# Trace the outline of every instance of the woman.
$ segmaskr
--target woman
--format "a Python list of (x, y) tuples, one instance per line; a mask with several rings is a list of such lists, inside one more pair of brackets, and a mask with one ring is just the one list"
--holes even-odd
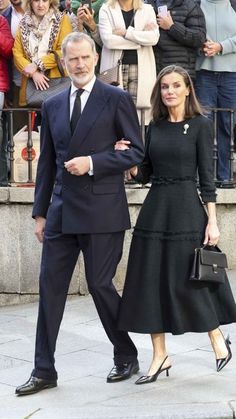
[[(135, 384), (142, 384), (155, 381), (160, 373), (164, 371), (168, 372), (171, 366), (165, 345), (165, 333), (180, 334), (187, 332), (208, 332), (216, 358), (217, 371), (221, 370), (231, 359), (230, 341), (224, 338), (219, 328), (219, 324), (227, 324), (236, 321), (236, 307), (227, 278), (224, 284), (202, 284), (189, 280), (195, 248), (203, 244), (216, 245), (219, 238), (215, 206), (216, 195), (213, 180), (213, 161), (212, 157), (213, 133), (211, 121), (202, 115), (200, 106), (196, 99), (190, 75), (182, 68), (177, 66), (168, 66), (159, 73), (151, 98), (153, 120), (148, 128), (145, 157), (141, 166), (130, 171), (138, 182), (147, 183), (152, 178), (152, 185), (140, 212), (135, 229), (130, 251), (126, 280), (122, 299), (119, 322), (119, 329), (136, 332), (151, 334), (153, 349), (153, 358), (147, 375), (140, 378)], [(196, 174), (198, 170), (201, 195), (207, 209), (207, 213), (198, 195), (196, 184)], [(122, 141), (115, 145), (119, 149), (123, 149), (127, 141)]]
[(4, 135), (2, 124), (2, 110), (4, 105), (5, 95), (9, 88), (8, 65), (8, 60), (12, 55), (12, 49), (14, 41), (7, 21), (4, 17), (0, 15), (0, 70), (0, 186), (8, 186), (8, 180), (7, 157), (7, 137), (8, 136)]
[(104, 1), (98, 0), (90, 3), (91, 5), (91, 9), (88, 4), (83, 4), (79, 2), (79, 7), (77, 11), (77, 17), (73, 14), (71, 15), (73, 20), (72, 25), (76, 22), (76, 31), (87, 33), (95, 42), (96, 50), (99, 55), (99, 60), (96, 66), (96, 73), (99, 73), (101, 51), (102, 43), (99, 32), (98, 27), (98, 13), (101, 6)]
[[(198, 98), (202, 105), (209, 108), (229, 108), (236, 109), (236, 0), (201, 0), (201, 7), (205, 16), (207, 33), (207, 41), (203, 44), (202, 53), (197, 59), (196, 68), (196, 91)], [(218, 118), (217, 135), (218, 152), (217, 169), (217, 177), (219, 186), (224, 187), (230, 186), (229, 180), (231, 180), (230, 159), (230, 134), (231, 134), (230, 121), (231, 113), (222, 111), (217, 114)], [(212, 118), (212, 114), (208, 115)]]
[(71, 7), (74, 14), (77, 14), (79, 8), (84, 7), (84, 6), (88, 8), (88, 7), (84, 5), (89, 5), (91, 4), (94, 20), (96, 24), (98, 23), (99, 11), (101, 7), (104, 2), (104, 0), (92, 0), (87, 2), (83, 0), (84, 1), (76, 0), (72, 0), (71, 3)]
[[(101, 7), (99, 15), (99, 31), (103, 44), (100, 69), (101, 72), (116, 66), (120, 58), (122, 58), (122, 77), (121, 86), (130, 93), (138, 109), (150, 109), (150, 95), (156, 79), (156, 73), (155, 60), (152, 46), (156, 44), (159, 38), (159, 32), (154, 11), (151, 5), (144, 4), (141, 0), (108, 0), (108, 2)], [(146, 123), (150, 121), (147, 114)]]
[(51, 78), (61, 77), (60, 73), (57, 66), (54, 54), (50, 51), (54, 51), (61, 57), (61, 45), (64, 38), (68, 33), (72, 32), (72, 27), (68, 16), (61, 13), (57, 8), (58, 4), (57, 0), (26, 0), (25, 8), (26, 12), (24, 16), (20, 22), (13, 49), (14, 61), (17, 68), (22, 74), (22, 78), (19, 101), (20, 106), (26, 106), (26, 89), (28, 76), (33, 79), (36, 89), (45, 90), (49, 87), (48, 80)]

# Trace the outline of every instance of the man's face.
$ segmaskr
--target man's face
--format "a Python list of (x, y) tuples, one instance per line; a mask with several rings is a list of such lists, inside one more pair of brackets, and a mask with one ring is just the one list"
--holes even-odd
[(92, 78), (94, 76), (95, 68), (98, 58), (97, 54), (93, 52), (92, 47), (87, 40), (82, 40), (78, 42), (68, 42), (66, 49), (66, 53), (63, 59), (63, 61), (69, 76), (76, 87), (81, 88), (85, 86)]
[(0, 0), (0, 14), (10, 5), (10, 1), (8, 0)]

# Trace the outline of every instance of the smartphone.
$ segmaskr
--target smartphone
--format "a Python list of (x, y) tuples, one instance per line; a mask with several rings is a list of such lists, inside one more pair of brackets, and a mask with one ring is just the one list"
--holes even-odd
[(91, 0), (81, 0), (81, 4), (83, 7), (87, 7), (89, 10), (91, 14), (92, 12), (92, 4)]
[(161, 5), (163, 6), (159, 6), (158, 9), (158, 15), (163, 16), (163, 17), (167, 16), (168, 8), (167, 10), (167, 5)]

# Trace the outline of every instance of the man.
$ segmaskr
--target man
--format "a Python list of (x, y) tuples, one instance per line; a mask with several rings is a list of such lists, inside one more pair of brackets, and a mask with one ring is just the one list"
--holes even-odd
[(206, 40), (206, 31), (204, 15), (197, 1), (195, 0), (145, 0), (146, 2), (151, 4), (157, 14), (157, 22), (159, 26), (160, 36), (158, 43), (154, 48), (157, 74), (166, 66), (174, 64), (179, 65), (189, 72), (189, 73), (193, 80), (195, 77), (195, 66), (198, 50)]
[[(120, 298), (111, 282), (122, 253), (124, 232), (130, 225), (123, 178), (124, 171), (142, 160), (143, 150), (136, 111), (129, 94), (118, 88), (104, 84), (95, 78), (94, 72), (98, 57), (96, 53), (94, 41), (87, 35), (75, 32), (68, 35), (63, 42), (62, 49), (65, 67), (72, 81), (71, 88), (48, 100), (43, 106), (41, 136), (41, 154), (39, 158), (33, 214), (36, 220), (36, 236), (43, 244), (40, 280), (40, 299), (35, 352), (35, 367), (28, 382), (16, 389), (16, 395), (31, 394), (57, 385), (57, 374), (54, 364), (54, 356), (55, 346), (70, 281), (80, 250), (84, 256), (86, 276), (89, 289), (106, 332), (114, 347), (114, 366), (107, 378), (107, 382), (114, 382), (126, 379), (138, 371), (137, 351), (128, 334), (117, 330), (116, 325)], [(114, 141), (123, 137), (131, 140), (131, 148), (126, 151), (114, 151)]]
[(3, 13), (3, 15), (7, 20), (10, 27), (13, 38), (15, 39), (17, 30), (20, 22), (24, 14), (24, 10), (22, 7), (22, 1), (20, 0), (10, 0), (10, 4), (7, 8)]
[(10, 0), (0, 0), (0, 15), (2, 15), (7, 9), (10, 5)]

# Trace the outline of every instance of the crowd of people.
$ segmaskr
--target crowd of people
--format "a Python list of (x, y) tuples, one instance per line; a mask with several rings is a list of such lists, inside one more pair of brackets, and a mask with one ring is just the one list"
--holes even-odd
[[(120, 87), (129, 91), (138, 111), (145, 110), (145, 125), (149, 124), (151, 117), (151, 108), (150, 97), (157, 76), (162, 69), (169, 65), (178, 64), (188, 71), (196, 88), (197, 97), (205, 108), (206, 115), (212, 119), (211, 108), (236, 108), (236, 34), (235, 30), (236, 10), (236, 0), (202, 0), (200, 4), (194, 0), (118, 0), (97, 0), (93, 1), (67, 0), (58, 3), (58, 0), (0, 0), (1, 25), (9, 27), (1, 32), (0, 59), (0, 112), (4, 107), (27, 107), (26, 91), (28, 80), (32, 79), (37, 90), (45, 90), (49, 89), (49, 80), (60, 77), (60, 73), (55, 55), (61, 56), (61, 44), (66, 35), (73, 31), (86, 33), (94, 39), (99, 58), (96, 68), (97, 74), (115, 67), (120, 59), (122, 63), (121, 70)], [(226, 112), (219, 112), (217, 122), (218, 156), (217, 177), (222, 186), (230, 180), (230, 114)], [(6, 124), (0, 124), (0, 159), (5, 162), (1, 166), (0, 186), (8, 185), (7, 162), (7, 139)], [(14, 112), (14, 133), (27, 123), (27, 114)], [(11, 51), (5, 52), (9, 44)]]

